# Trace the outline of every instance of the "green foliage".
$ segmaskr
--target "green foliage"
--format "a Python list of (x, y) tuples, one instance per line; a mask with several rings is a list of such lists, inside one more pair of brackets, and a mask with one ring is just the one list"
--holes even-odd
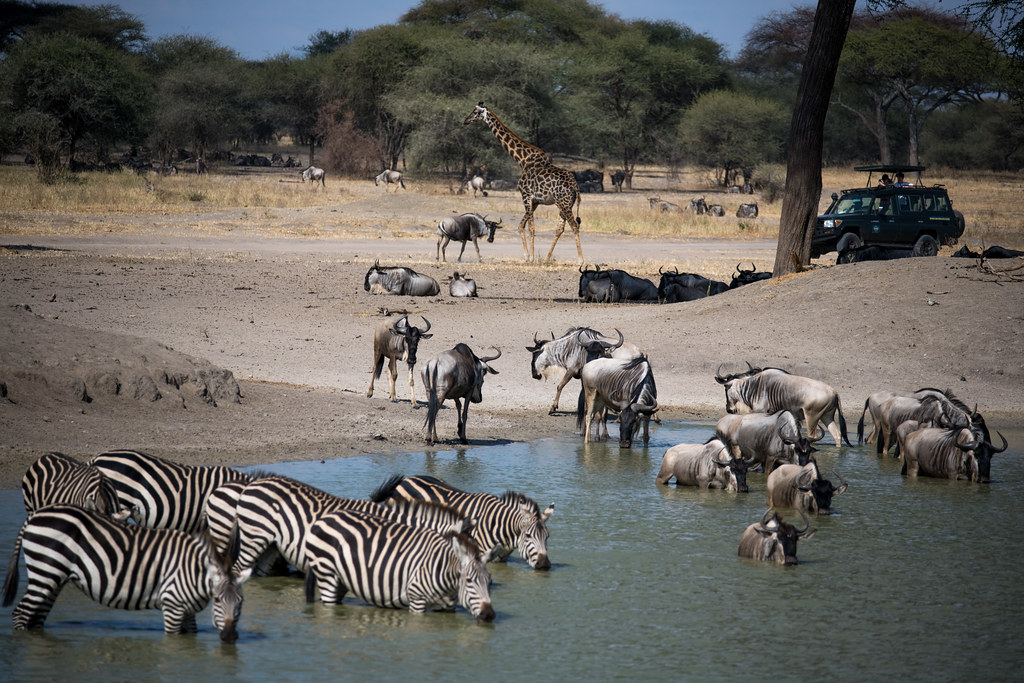
[(90, 7), (80, 7), (68, 4), (24, 2), (5, 0), (0, 3), (0, 50), (6, 50), (21, 39), (67, 33), (94, 40), (105, 46), (122, 51), (133, 52), (140, 50), (147, 41), (143, 23), (137, 18), (113, 4)]
[(342, 31), (335, 31), (319, 30), (310, 37), (309, 44), (302, 49), (307, 57), (316, 57), (330, 54), (339, 48), (350, 43), (353, 37), (353, 30), (346, 29)]
[(1024, 167), (1024, 113), (1018, 104), (990, 100), (937, 112), (928, 131), (923, 136), (923, 146), (926, 151), (922, 156), (922, 161), (930, 166), (935, 165), (962, 169), (971, 168), (982, 168), (997, 171), (1016, 171)]
[(732, 184), (734, 171), (743, 171), (746, 177), (759, 164), (778, 160), (789, 117), (786, 111), (773, 101), (728, 91), (714, 91), (700, 97), (686, 113), (679, 127), (679, 134), (693, 162), (715, 168), (722, 185)]
[(27, 40), (13, 47), (3, 65), (4, 77), (12, 115), (22, 117), (24, 131), (31, 145), (56, 146), (56, 150), (36, 158), (50, 159), (66, 154), (69, 161), (75, 160), (80, 144), (90, 143), (100, 152), (117, 141), (137, 142), (142, 139), (151, 100), (151, 83), (133, 58), (93, 40), (65, 34), (56, 34)]

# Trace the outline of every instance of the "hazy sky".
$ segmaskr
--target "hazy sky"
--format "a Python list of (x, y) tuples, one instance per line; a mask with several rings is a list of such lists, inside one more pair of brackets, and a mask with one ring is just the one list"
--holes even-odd
[[(286, 52), (297, 53), (317, 30), (340, 31), (346, 29), (358, 30), (396, 22), (405, 12), (419, 4), (418, 0), (374, 0), (355, 2), (350, 0), (164, 0), (71, 0), (71, 4), (89, 5), (114, 4), (143, 21), (150, 39), (185, 33), (207, 36), (236, 51), (244, 58), (259, 60)], [(682, 24), (723, 44), (731, 57), (736, 56), (747, 33), (758, 19), (775, 10), (787, 11), (793, 7), (817, 3), (797, 0), (704, 0), (697, 2), (682, 0), (606, 0), (598, 3), (610, 14), (616, 14), (625, 19), (668, 19)]]

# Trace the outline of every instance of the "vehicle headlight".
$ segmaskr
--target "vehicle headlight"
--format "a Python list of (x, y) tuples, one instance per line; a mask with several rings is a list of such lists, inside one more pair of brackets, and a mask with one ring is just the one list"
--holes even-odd
[(826, 219), (824, 222), (824, 227), (829, 228), (839, 228), (842, 222), (842, 219)]

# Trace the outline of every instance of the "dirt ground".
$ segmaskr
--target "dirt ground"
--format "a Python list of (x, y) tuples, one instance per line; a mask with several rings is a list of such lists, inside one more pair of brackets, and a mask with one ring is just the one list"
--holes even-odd
[[(556, 383), (530, 378), (528, 343), (583, 324), (613, 335), (616, 328), (647, 352), (655, 371), (662, 419), (716, 419), (724, 413), (724, 392), (714, 380), (715, 368), (742, 369), (746, 361), (824, 380), (839, 392), (851, 436), (867, 395), (880, 389), (900, 391), (929, 386), (950, 390), (985, 414), (991, 425), (1019, 424), (1024, 416), (1024, 284), (1021, 258), (988, 264), (1002, 275), (944, 249), (940, 257), (829, 267), (749, 286), (701, 301), (679, 304), (580, 304), (576, 298), (578, 275), (571, 235), (559, 242), (552, 265), (523, 265), (518, 233), (506, 228), (493, 244), (481, 243), (482, 265), (469, 245), (462, 265), (452, 264), (458, 248), (448, 247), (449, 264), (436, 264), (434, 228), (413, 223), (399, 234), (376, 224), (382, 206), (373, 202), (337, 212), (338, 235), (303, 236), (299, 230), (261, 230), (243, 212), (219, 211), (200, 216), (143, 216), (106, 230), (64, 231), (68, 217), (0, 215), (0, 488), (17, 488), (27, 465), (45, 451), (61, 451), (83, 459), (111, 448), (133, 448), (187, 463), (240, 465), (423, 450), (424, 408), (410, 405), (406, 368), (400, 368), (397, 403), (388, 402), (386, 377), (376, 382), (374, 397), (368, 398), (373, 330), (387, 311), (429, 318), (434, 336), (420, 345), (420, 363), (462, 341), (482, 355), (502, 351), (483, 387), (484, 401), (469, 410), (469, 447), (573, 433), (578, 381), (569, 382), (555, 416), (548, 415)], [(775, 247), (772, 241), (659, 239), (588, 235), (584, 230), (583, 246), (588, 262), (624, 268), (657, 281), (659, 266), (714, 264), (723, 273), (742, 260), (770, 267)], [(384, 265), (407, 265), (442, 282), (441, 296), (421, 298), (374, 295), (363, 290), (364, 275), (376, 258)], [(452, 299), (443, 281), (456, 269), (468, 271), (481, 288), (478, 299)], [(439, 416), (440, 448), (456, 447), (454, 410), (448, 406)], [(536, 249), (547, 253), (554, 220), (540, 223)], [(303, 211), (288, 209), (287, 221), (301, 226)], [(416, 368), (416, 398), (425, 399)]]

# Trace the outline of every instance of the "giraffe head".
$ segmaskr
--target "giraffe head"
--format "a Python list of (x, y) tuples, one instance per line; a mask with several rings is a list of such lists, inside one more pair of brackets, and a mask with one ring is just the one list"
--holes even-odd
[(487, 122), (491, 116), (490, 111), (484, 106), (483, 102), (479, 102), (472, 112), (468, 115), (464, 122), (465, 126), (477, 121), (483, 121)]

